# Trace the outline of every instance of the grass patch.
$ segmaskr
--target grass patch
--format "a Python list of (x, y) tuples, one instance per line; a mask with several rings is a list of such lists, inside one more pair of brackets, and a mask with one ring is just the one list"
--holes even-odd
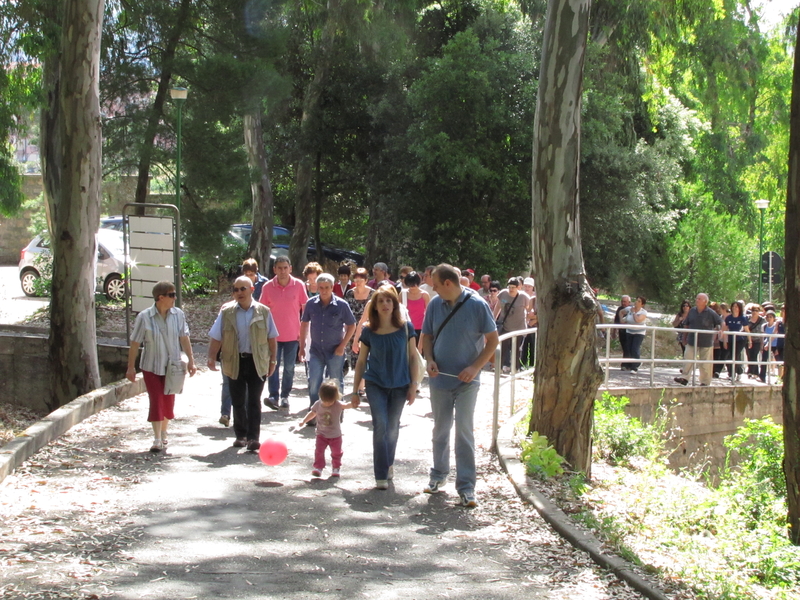
[(725, 441), (729, 457), (712, 486), (709, 473), (675, 473), (667, 467), (664, 443), (668, 410), (661, 410), (655, 423), (648, 425), (623, 413), (628, 399), (605, 396), (597, 403), (595, 419), (595, 461), (592, 482), (574, 476), (561, 478), (562, 494), (581, 506), (575, 518), (596, 530), (626, 559), (658, 573), (666, 580), (679, 582), (692, 589), (698, 598), (721, 600), (747, 599), (794, 600), (800, 597), (800, 548), (791, 545), (787, 536), (785, 485), (781, 465), (783, 448), (782, 429), (768, 418), (748, 422)]

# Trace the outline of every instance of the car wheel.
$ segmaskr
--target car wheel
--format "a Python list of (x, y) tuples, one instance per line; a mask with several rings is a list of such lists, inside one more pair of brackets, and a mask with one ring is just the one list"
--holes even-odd
[(106, 280), (104, 288), (104, 292), (109, 299), (113, 301), (118, 301), (124, 299), (125, 295), (125, 283), (119, 274), (111, 274)]
[(37, 295), (35, 287), (35, 282), (40, 278), (40, 274), (34, 270), (28, 269), (23, 272), (20, 276), (21, 288), (25, 295), (31, 297), (36, 297)]

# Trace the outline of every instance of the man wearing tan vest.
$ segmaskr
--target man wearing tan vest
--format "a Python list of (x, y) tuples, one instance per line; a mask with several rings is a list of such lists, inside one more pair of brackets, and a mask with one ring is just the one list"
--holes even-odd
[(278, 333), (269, 308), (253, 300), (253, 283), (246, 275), (236, 279), (233, 285), (233, 295), (234, 301), (223, 306), (209, 333), (208, 368), (216, 370), (216, 357), (221, 348), (222, 371), (230, 380), (230, 389), (233, 407), (235, 440), (233, 446), (238, 448), (246, 446), (249, 451), (257, 451), (260, 447), (261, 395), (266, 378), (275, 370)]

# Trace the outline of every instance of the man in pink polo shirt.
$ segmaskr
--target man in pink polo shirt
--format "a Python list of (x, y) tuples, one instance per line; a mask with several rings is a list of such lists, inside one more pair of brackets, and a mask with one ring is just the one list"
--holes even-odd
[[(259, 302), (269, 307), (279, 332), (277, 343), (277, 364), (273, 373), (268, 379), (268, 398), (264, 399), (264, 404), (276, 411), (280, 408), (289, 409), (288, 397), (292, 389), (297, 354), (299, 346), (300, 318), (308, 297), (304, 283), (291, 275), (292, 267), (287, 256), (278, 256), (275, 260), (273, 268), (275, 276), (263, 286)], [(279, 373), (283, 361), (283, 373), (282, 380)]]

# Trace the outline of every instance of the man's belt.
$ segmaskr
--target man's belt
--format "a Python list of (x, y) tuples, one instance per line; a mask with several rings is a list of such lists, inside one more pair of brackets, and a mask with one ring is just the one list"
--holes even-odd
[(252, 358), (252, 353), (240, 352), (239, 354), (240, 358)]

